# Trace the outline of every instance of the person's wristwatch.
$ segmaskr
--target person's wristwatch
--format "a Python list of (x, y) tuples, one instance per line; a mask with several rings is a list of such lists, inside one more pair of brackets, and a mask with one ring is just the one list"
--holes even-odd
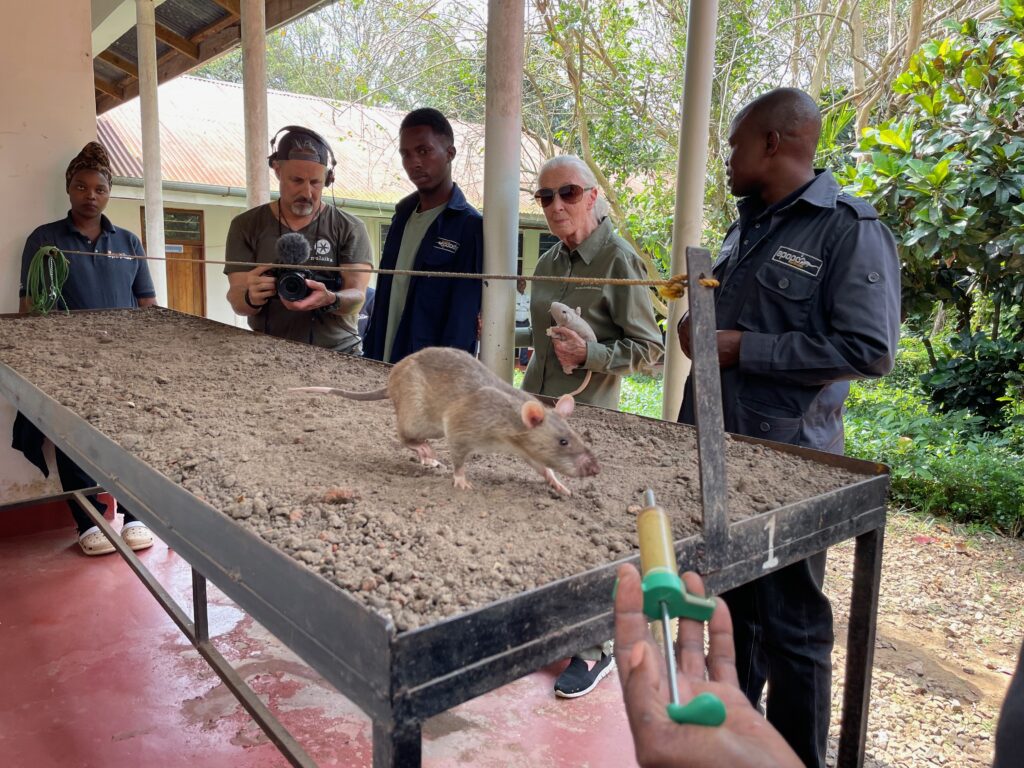
[(337, 309), (341, 302), (340, 296), (337, 292), (333, 292), (328, 290), (327, 292), (332, 294), (334, 298), (333, 302), (329, 305), (322, 308), (324, 312), (332, 312)]
[(261, 310), (265, 303), (260, 305), (256, 305), (252, 303), (248, 289), (245, 290), (244, 296), (244, 300), (247, 305), (252, 308), (257, 310)]

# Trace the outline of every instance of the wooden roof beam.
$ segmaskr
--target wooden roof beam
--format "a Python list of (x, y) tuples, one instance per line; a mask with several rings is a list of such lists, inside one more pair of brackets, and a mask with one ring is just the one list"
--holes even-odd
[(240, 0), (213, 0), (214, 3), (219, 6), (232, 15), (239, 18), (241, 13), (240, 8)]
[(200, 57), (199, 49), (198, 45), (167, 28), (157, 22), (155, 32), (156, 38), (192, 59), (198, 61)]
[(124, 98), (124, 90), (119, 86), (106, 80), (94, 75), (94, 79), (95, 89), (122, 102)]
[(98, 58), (136, 79), (139, 75), (137, 66), (127, 59), (109, 50), (100, 53), (97, 57)]

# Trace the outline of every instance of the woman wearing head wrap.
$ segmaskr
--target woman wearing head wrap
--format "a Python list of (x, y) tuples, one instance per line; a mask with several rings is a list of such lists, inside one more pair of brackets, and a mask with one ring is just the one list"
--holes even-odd
[[(130, 231), (114, 226), (103, 213), (109, 199), (112, 177), (108, 154), (99, 142), (89, 142), (67, 167), (65, 179), (71, 207), (66, 217), (39, 227), (28, 237), (23, 254), (20, 290), (22, 312), (28, 311), (25, 289), (29, 265), (34, 254), (43, 246), (55, 246), (68, 256), (69, 271), (58, 308), (72, 310), (146, 307), (156, 305), (155, 292), (146, 261), (111, 257), (106, 254), (145, 255), (139, 238)], [(80, 546), (87, 556), (113, 552), (114, 548), (75, 501), (69, 502), (78, 529)], [(15, 448), (23, 451), (44, 473), (48, 472), (39, 447), (43, 436), (19, 414), (15, 427)], [(58, 448), (55, 458), (62, 486), (67, 491), (95, 486), (94, 481)], [(125, 524), (121, 533), (123, 539), (134, 551), (152, 546), (153, 538), (148, 528), (123, 509)], [(89, 500), (101, 509), (94, 496)]]

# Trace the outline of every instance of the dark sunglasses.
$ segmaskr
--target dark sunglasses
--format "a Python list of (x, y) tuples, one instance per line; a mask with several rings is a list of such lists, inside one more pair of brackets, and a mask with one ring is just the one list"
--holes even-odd
[(541, 206), (546, 208), (552, 203), (556, 195), (562, 199), (566, 204), (575, 204), (580, 200), (584, 192), (593, 189), (594, 187), (585, 187), (575, 184), (568, 184), (562, 186), (556, 190), (549, 188), (543, 188), (539, 189), (534, 193), (534, 197)]

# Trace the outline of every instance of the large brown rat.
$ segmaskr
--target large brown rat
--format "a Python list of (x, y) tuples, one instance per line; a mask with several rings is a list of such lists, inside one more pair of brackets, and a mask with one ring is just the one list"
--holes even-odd
[(519, 456), (545, 478), (560, 494), (572, 495), (555, 475), (554, 470), (575, 477), (593, 476), (599, 472), (598, 462), (566, 420), (574, 410), (575, 402), (571, 396), (561, 396), (553, 410), (549, 409), (533, 396), (504, 382), (475, 358), (462, 350), (432, 346), (406, 357), (393, 367), (385, 387), (367, 392), (353, 392), (327, 387), (301, 387), (290, 391), (338, 395), (360, 401), (390, 399), (395, 407), (399, 439), (415, 451), (423, 464), (438, 465), (428, 440), (443, 437), (447, 439), (454, 467), (455, 488), (472, 488), (465, 476), (465, 463), (471, 454), (497, 453)]

